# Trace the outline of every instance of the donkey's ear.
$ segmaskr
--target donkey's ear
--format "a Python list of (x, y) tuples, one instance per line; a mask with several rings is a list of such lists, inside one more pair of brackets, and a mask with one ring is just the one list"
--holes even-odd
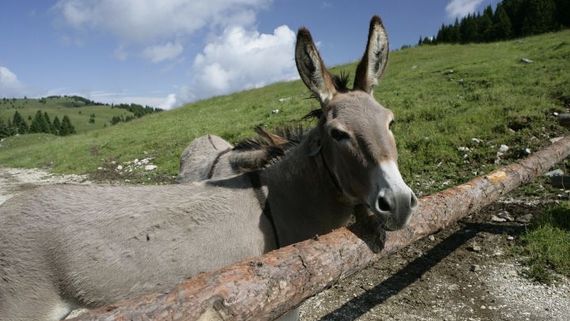
[(295, 52), (296, 65), (301, 78), (306, 86), (311, 90), (320, 101), (322, 106), (326, 105), (333, 97), (336, 91), (333, 81), (333, 78), (326, 68), (312, 39), (310, 32), (305, 27), (298, 30)]
[(372, 94), (373, 88), (378, 84), (378, 80), (382, 75), (385, 69), (387, 63), (389, 48), (387, 34), (379, 16), (374, 16), (371, 20), (370, 24), (368, 40), (365, 52), (357, 68), (354, 84), (354, 89), (363, 91)]

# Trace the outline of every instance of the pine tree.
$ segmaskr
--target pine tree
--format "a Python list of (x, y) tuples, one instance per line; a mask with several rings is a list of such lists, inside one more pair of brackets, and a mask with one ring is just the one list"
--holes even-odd
[(561, 25), (561, 26), (570, 27), (570, 0), (556, 0), (556, 13), (557, 11), (556, 19), (557, 23)]
[(35, 115), (32, 121), (29, 131), (32, 133), (49, 133), (49, 124), (47, 123), (43, 113), (39, 110), (38, 110)]
[(16, 132), (19, 134), (23, 134), (27, 133), (29, 129), (27, 123), (18, 111), (16, 111), (13, 116), (12, 125), (16, 128)]
[(47, 112), (44, 112), (44, 119), (47, 125), (48, 130), (47, 133), (55, 133), (55, 130)]
[(53, 132), (53, 134), (58, 135), (60, 135), (61, 123), (58, 117), (56, 115), (55, 117), (52, 124)]
[(555, 21), (556, 9), (556, 5), (554, 0), (527, 0), (527, 4), (525, 12), (525, 16), (523, 20), (522, 35), (533, 35), (555, 30), (558, 27)]
[(493, 11), (491, 6), (487, 6), (484, 11), (483, 14), (479, 17), (478, 21), (479, 41), (484, 42), (488, 42), (493, 40)]
[(75, 129), (71, 123), (71, 122), (68, 116), (66, 115), (65, 114), (62, 120), (61, 127), (60, 131), (59, 131), (61, 136), (65, 136), (69, 135), (74, 134), (76, 133)]
[(11, 136), (9, 127), (8, 126), (1, 117), (0, 120), (0, 139)]
[(503, 40), (510, 39), (513, 35), (512, 26), (511, 21), (504, 8), (500, 3), (495, 12), (493, 22), (493, 36), (494, 40)]

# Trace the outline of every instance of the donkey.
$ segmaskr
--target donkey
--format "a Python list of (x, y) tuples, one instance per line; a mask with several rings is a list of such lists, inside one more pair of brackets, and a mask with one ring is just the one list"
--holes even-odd
[[(255, 131), (258, 136), (240, 141), (235, 147), (219, 136), (209, 134), (196, 138), (186, 147), (181, 156), (179, 171), (176, 181), (180, 183), (196, 182), (209, 179), (226, 177), (264, 169), (280, 160), (289, 149), (297, 146), (307, 133), (307, 130), (301, 127), (287, 127), (279, 128), (274, 134), (260, 127), (256, 127)], [(314, 117), (315, 111), (308, 114), (305, 118)]]
[(76, 307), (91, 308), (134, 297), (150, 291), (161, 291), (170, 288), (185, 278), (213, 269), (330, 231), (346, 224), (355, 206), (364, 206), (383, 219), (385, 228), (391, 230), (402, 228), (408, 221), (417, 203), (415, 195), (404, 182), (398, 170), (396, 145), (389, 127), (393, 114), (374, 100), (372, 91), (387, 64), (388, 40), (379, 16), (371, 20), (368, 42), (363, 58), (358, 66), (353, 90), (337, 86), (324, 65), (308, 30), (301, 28), (298, 33), (295, 54), (297, 68), (303, 81), (320, 102), (322, 113), (317, 124), (296, 147), (289, 150), (279, 162), (263, 170), (187, 184), (160, 186), (135, 186), (77, 185), (49, 186), (11, 198), (0, 207), (0, 319), (11, 321), (30, 320), (45, 321), (60, 320)]

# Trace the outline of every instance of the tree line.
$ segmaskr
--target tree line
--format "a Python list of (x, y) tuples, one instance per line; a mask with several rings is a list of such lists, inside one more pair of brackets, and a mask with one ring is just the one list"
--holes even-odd
[(504, 0), (493, 10), (492, 6), (487, 6), (482, 13), (471, 14), (461, 19), (456, 19), (454, 23), (447, 25), (443, 24), (434, 37), (421, 37), (417, 45), (444, 43), (475, 43), (505, 40), (560, 30), (564, 28), (570, 27), (570, 0)]
[(17, 134), (38, 133), (48, 133), (61, 136), (71, 135), (76, 133), (75, 127), (72, 125), (68, 116), (64, 115), (61, 121), (57, 116), (51, 121), (48, 113), (38, 110), (31, 120), (30, 126), (17, 110), (14, 114), (13, 117), (6, 122), (0, 118), (0, 138), (12, 136)]

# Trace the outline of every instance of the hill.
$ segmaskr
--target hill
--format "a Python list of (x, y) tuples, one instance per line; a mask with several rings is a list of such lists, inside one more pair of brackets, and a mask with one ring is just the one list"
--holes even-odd
[(51, 120), (58, 116), (60, 120), (67, 115), (78, 133), (83, 133), (89, 131), (106, 127), (118, 122), (118, 119), (129, 120), (141, 116), (141, 109), (143, 114), (155, 111), (155, 109), (138, 105), (113, 105), (98, 103), (82, 97), (76, 96), (52, 96), (37, 99), (33, 98), (4, 98), (0, 99), (0, 118), (6, 123), (13, 118), (14, 113), (18, 111), (27, 123), (29, 127), (35, 114), (39, 111), (43, 113), (47, 113)]
[[(498, 164), (509, 162), (550, 143), (549, 139), (567, 133), (556, 121), (555, 113), (567, 111), (570, 101), (570, 30), (511, 41), (485, 44), (425, 46), (405, 49), (391, 53), (388, 70), (374, 94), (380, 103), (393, 110), (397, 118), (393, 131), (398, 142), (400, 170), (409, 182), (427, 192), (464, 181), (473, 176), (489, 171)], [(6, 139), (0, 148), (0, 164), (5, 166), (26, 167), (49, 166), (54, 172), (71, 173), (97, 173), (99, 168), (110, 168), (137, 159), (150, 158), (158, 167), (145, 181), (167, 180), (177, 173), (180, 153), (192, 139), (207, 133), (217, 134), (233, 142), (252, 135), (254, 126), (261, 125), (271, 128), (292, 123), (299, 123), (303, 115), (318, 106), (317, 102), (307, 98), (311, 95), (299, 80), (273, 84), (266, 87), (196, 102), (175, 110), (152, 115), (125, 123), (64, 138), (42, 135), (25, 135)], [(333, 72), (348, 71), (354, 74), (355, 64), (349, 64), (332, 68)], [(510, 147), (506, 150), (498, 154), (501, 144)]]

